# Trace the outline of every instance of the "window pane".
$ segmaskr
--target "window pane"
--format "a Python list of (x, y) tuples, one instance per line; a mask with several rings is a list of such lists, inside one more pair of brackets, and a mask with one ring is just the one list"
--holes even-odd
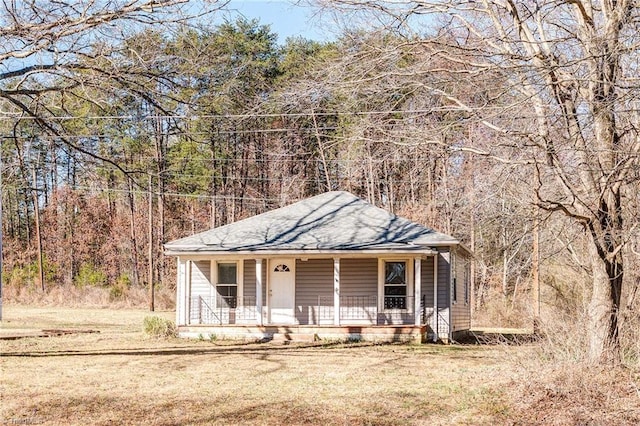
[(385, 296), (406, 296), (406, 286), (398, 286), (386, 285), (384, 288), (384, 292)]
[(274, 272), (290, 272), (290, 268), (286, 265), (284, 264), (280, 264), (274, 268)]
[(236, 284), (236, 275), (237, 265), (234, 263), (218, 263), (218, 284)]
[(385, 284), (406, 284), (406, 262), (385, 262)]
[(237, 292), (237, 286), (233, 285), (229, 286), (225, 285), (219, 285), (215, 287), (218, 294), (217, 301), (217, 307), (230, 308), (236, 308)]
[(406, 297), (385, 297), (384, 300), (384, 308), (387, 309), (407, 309), (406, 302)]
[(218, 295), (222, 297), (236, 297), (237, 295), (237, 286), (228, 286), (224, 285), (226, 286), (218, 286), (216, 287)]
[(453, 301), (456, 302), (457, 300), (457, 279), (455, 278), (453, 278)]

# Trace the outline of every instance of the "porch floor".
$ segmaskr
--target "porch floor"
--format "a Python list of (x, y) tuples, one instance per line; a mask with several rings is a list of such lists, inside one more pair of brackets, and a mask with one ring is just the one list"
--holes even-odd
[(290, 325), (224, 325), (195, 324), (178, 326), (178, 336), (186, 338), (200, 338), (209, 339), (213, 337), (221, 339), (263, 340), (268, 341), (275, 339), (279, 340), (283, 335), (285, 340), (296, 340), (296, 336), (306, 340), (342, 340), (392, 342), (412, 342), (421, 343), (425, 341), (427, 330), (426, 325)]

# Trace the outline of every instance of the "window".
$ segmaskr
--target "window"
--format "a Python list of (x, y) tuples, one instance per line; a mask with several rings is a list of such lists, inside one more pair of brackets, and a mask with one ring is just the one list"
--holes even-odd
[(470, 267), (469, 263), (465, 263), (464, 276), (464, 301), (467, 306), (469, 303), (469, 295), (470, 273)]
[(407, 265), (405, 261), (386, 261), (384, 267), (384, 309), (407, 309)]
[(452, 301), (454, 304), (457, 303), (457, 275), (458, 277), (457, 260), (456, 256), (453, 252), (451, 255), (451, 268), (450, 270), (452, 275), (451, 279), (451, 283)]
[(281, 265), (277, 265), (274, 269), (274, 272), (290, 272), (290, 268), (286, 265), (284, 264), (279, 264)]
[(457, 279), (458, 278), (454, 277), (452, 287), (453, 285), (452, 291), (453, 289), (453, 302), (456, 303), (457, 303)]
[(217, 281), (216, 286), (217, 298), (217, 307), (226, 307), (235, 308), (237, 304), (237, 295), (238, 291), (237, 272), (238, 267), (236, 262), (231, 263), (217, 263)]

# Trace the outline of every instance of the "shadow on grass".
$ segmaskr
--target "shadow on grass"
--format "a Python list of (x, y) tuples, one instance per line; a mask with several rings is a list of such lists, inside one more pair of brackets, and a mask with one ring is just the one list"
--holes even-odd
[[(448, 345), (440, 344), (415, 344), (395, 342), (366, 342), (348, 343), (340, 341), (301, 343), (286, 345), (269, 342), (219, 343), (198, 342), (196, 345), (156, 347), (150, 348), (141, 347), (110, 349), (66, 349), (22, 351), (6, 351), (0, 352), (0, 357), (31, 358), (121, 356), (141, 357), (146, 356), (179, 356), (184, 357), (210, 355), (232, 355), (255, 356), (261, 359), (274, 355), (284, 355), (292, 357), (314, 355), (322, 356), (322, 350), (331, 350), (344, 351), (344, 356), (362, 356), (361, 350), (376, 348), (389, 352), (395, 353), (393, 362), (399, 362), (411, 354), (423, 356), (477, 359), (484, 358), (490, 358), (482, 350), (483, 345), (499, 343), (488, 339), (484, 342), (472, 339), (465, 343)], [(386, 359), (383, 363), (389, 363), (390, 359)]]
[(349, 344), (340, 342), (322, 343), (324, 342), (290, 345), (276, 345), (269, 343), (248, 342), (230, 345), (192, 346), (175, 346), (163, 348), (148, 348), (79, 350), (67, 349), (69, 350), (0, 352), (0, 357), (56, 357), (79, 356), (103, 356), (107, 355), (120, 356), (141, 356), (156, 355), (160, 356), (224, 354), (243, 354), (248, 355), (253, 354), (258, 355), (267, 353), (272, 354), (284, 353), (293, 354), (298, 353), (302, 355), (311, 351), (318, 352), (323, 349), (351, 349), (378, 346), (382, 345), (378, 343), (363, 343)]
[(37, 404), (28, 404), (17, 411), (8, 413), (8, 418), (16, 424), (59, 424), (63, 423), (78, 424), (89, 421), (95, 425), (132, 424), (176, 425), (247, 424), (301, 425), (306, 424), (343, 425), (377, 425), (381, 426), (414, 423), (418, 421), (426, 422), (433, 416), (435, 408), (445, 415), (447, 406), (434, 407), (434, 403), (426, 401), (417, 394), (405, 394), (391, 395), (391, 401), (355, 400), (341, 408), (317, 401), (311, 396), (291, 398), (283, 395), (271, 401), (233, 401), (226, 395), (210, 398), (180, 398), (148, 400), (102, 394), (86, 396), (53, 397)]

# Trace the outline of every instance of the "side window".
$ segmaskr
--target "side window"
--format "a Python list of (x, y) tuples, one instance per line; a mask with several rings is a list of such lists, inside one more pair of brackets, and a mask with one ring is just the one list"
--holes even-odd
[(453, 290), (452, 288), (453, 294), (453, 302), (456, 303), (457, 301), (457, 279), (455, 276), (453, 279)]
[(452, 275), (452, 299), (453, 303), (457, 303), (457, 280), (458, 276), (457, 261), (457, 257), (453, 252), (451, 255), (451, 270), (450, 268)]
[(469, 305), (470, 277), (470, 263), (468, 260), (466, 263), (465, 261), (464, 274), (464, 300), (465, 304)]

